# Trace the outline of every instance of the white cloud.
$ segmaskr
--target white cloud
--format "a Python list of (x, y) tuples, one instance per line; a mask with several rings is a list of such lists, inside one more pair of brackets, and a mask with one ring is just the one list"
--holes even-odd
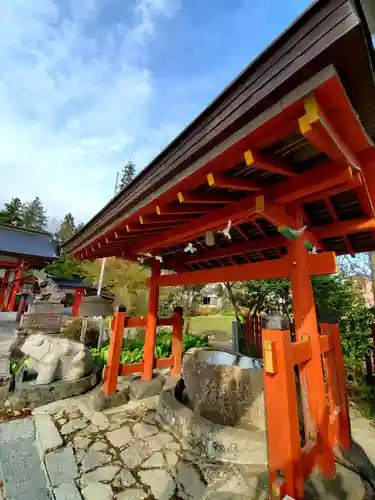
[(149, 115), (150, 104), (156, 99), (152, 75), (147, 64), (147, 46), (157, 35), (157, 23), (161, 17), (173, 18), (179, 6), (178, 0), (138, 0), (133, 2), (114, 0), (2, 0), (0, 4), (0, 175), (0, 201), (6, 201), (14, 195), (26, 200), (38, 196), (43, 200), (50, 215), (60, 217), (70, 210), (81, 220), (86, 220), (100, 209), (112, 195), (116, 172), (130, 156), (142, 167), (182, 126), (173, 121), (157, 125), (157, 133), (150, 139), (152, 119)]

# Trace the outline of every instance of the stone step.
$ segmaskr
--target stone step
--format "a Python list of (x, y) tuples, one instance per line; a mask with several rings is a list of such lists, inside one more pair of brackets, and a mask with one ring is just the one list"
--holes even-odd
[(35, 437), (35, 431), (33, 422), (31, 418), (20, 420), (16, 420), (9, 422), (0, 424), (0, 474), (3, 484), (6, 500), (52, 500), (53, 498), (38, 449)]

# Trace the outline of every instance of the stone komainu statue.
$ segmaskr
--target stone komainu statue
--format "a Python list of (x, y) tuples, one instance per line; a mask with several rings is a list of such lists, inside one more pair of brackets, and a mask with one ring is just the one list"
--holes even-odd
[(42, 276), (38, 278), (38, 282), (40, 293), (36, 298), (40, 300), (51, 301), (57, 301), (62, 302), (65, 300), (66, 294), (60, 290), (58, 286), (52, 280), (46, 276)]
[(94, 365), (91, 351), (81, 343), (71, 341), (67, 339), (45, 334), (34, 334), (27, 338), (21, 349), (23, 353), (29, 356), (29, 361), (32, 367), (38, 374), (36, 381), (37, 384), (47, 384), (59, 379), (74, 380), (84, 377), (93, 371)]

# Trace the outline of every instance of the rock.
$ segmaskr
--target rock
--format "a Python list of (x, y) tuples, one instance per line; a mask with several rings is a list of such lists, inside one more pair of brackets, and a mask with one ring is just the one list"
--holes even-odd
[(107, 417), (107, 416), (100, 412), (96, 411), (94, 411), (91, 416), (90, 419), (93, 425), (97, 426), (100, 430), (107, 430), (109, 427), (110, 423)]
[(129, 469), (133, 469), (133, 468), (138, 466), (152, 454), (152, 451), (148, 448), (146, 444), (140, 441), (134, 441), (131, 445), (123, 450), (121, 454), (121, 458), (123, 462)]
[(138, 438), (143, 439), (147, 437), (158, 433), (158, 428), (154, 425), (146, 424), (142, 422), (139, 422), (134, 425), (133, 429), (134, 435)]
[(66, 418), (59, 418), (58, 420), (57, 418), (57, 423), (61, 426), (67, 423), (68, 421), (68, 419)]
[(113, 456), (107, 454), (100, 451), (90, 450), (84, 455), (82, 463), (82, 468), (83, 472), (91, 471), (92, 470), (111, 461)]
[(103, 391), (99, 392), (92, 396), (90, 404), (94, 410), (102, 410), (126, 404), (129, 400), (129, 387), (119, 389), (111, 395), (105, 395)]
[(138, 488), (129, 488), (122, 492), (117, 495), (116, 496), (116, 500), (143, 500), (147, 498), (148, 494), (143, 491), (142, 489)]
[(81, 496), (76, 486), (73, 482), (69, 482), (67, 483), (63, 483), (53, 490), (54, 495), (56, 500), (81, 500)]
[(180, 451), (181, 449), (181, 445), (177, 442), (173, 441), (171, 442), (166, 444), (165, 447), (167, 449), (173, 451)]
[(107, 438), (114, 447), (121, 448), (131, 442), (133, 438), (133, 436), (129, 428), (130, 427), (125, 426), (123, 427), (106, 433)]
[(75, 436), (73, 441), (74, 447), (80, 449), (84, 449), (88, 448), (88, 447), (91, 442), (91, 440), (87, 438), (80, 436)]
[(62, 427), (60, 431), (62, 435), (66, 435), (74, 432), (78, 430), (84, 429), (87, 425), (87, 421), (83, 419), (79, 418), (77, 418), (71, 420)]
[(201, 499), (205, 491), (205, 486), (202, 482), (199, 474), (195, 468), (190, 464), (179, 462), (177, 470), (177, 477), (180, 484), (185, 492), (189, 495), (195, 499)]
[(57, 429), (51, 416), (47, 414), (43, 415), (36, 415), (35, 420), (36, 434), (41, 451), (43, 455), (48, 452), (56, 449), (62, 446), (63, 441)]
[(110, 486), (106, 484), (103, 484), (99, 482), (92, 482), (87, 484), (82, 490), (82, 494), (85, 500), (111, 500), (113, 497), (112, 490)]
[(15, 420), (5, 423), (0, 423), (0, 428), (1, 444), (10, 442), (22, 439), (27, 439), (34, 438), (34, 434), (35, 434), (33, 422), (31, 418)]
[(99, 441), (94, 443), (93, 443), (91, 447), (90, 446), (90, 450), (99, 451), (105, 451), (108, 449), (108, 445), (106, 443)]
[(142, 468), (159, 468), (164, 467), (164, 458), (161, 452), (156, 452), (148, 459), (142, 464)]
[(158, 395), (161, 391), (165, 381), (165, 378), (162, 376), (157, 376), (152, 379), (153, 380), (145, 381), (138, 379), (134, 380), (130, 382), (130, 395), (135, 399), (142, 399), (149, 398), (153, 396)]
[(99, 432), (99, 428), (97, 426), (90, 424), (84, 429), (79, 432), (78, 435), (85, 437), (90, 436)]
[(166, 451), (165, 454), (166, 461), (169, 469), (173, 469), (176, 465), (179, 459), (179, 457), (172, 451)]
[(158, 434), (150, 437), (146, 439), (146, 442), (149, 448), (153, 451), (157, 451), (161, 449), (161, 448), (165, 446), (173, 440), (173, 436), (165, 432), (162, 432)]
[(172, 477), (171, 477), (169, 473), (162, 469), (155, 469), (148, 471), (140, 471), (138, 475), (143, 483), (150, 486), (151, 491), (156, 500), (169, 500), (173, 495), (176, 487)]
[(67, 482), (71, 482), (78, 476), (78, 472), (72, 448), (70, 446), (59, 450), (51, 452), (45, 455), (45, 462), (48, 474), (52, 485), (56, 486)]
[(82, 476), (81, 481), (85, 483), (96, 482), (94, 481), (105, 482), (111, 482), (116, 475), (120, 468), (120, 467), (112, 465), (108, 465), (103, 467), (98, 468)]
[(122, 468), (120, 474), (120, 476), (121, 482), (124, 487), (128, 487), (133, 485), (137, 482), (136, 481), (134, 477), (128, 469), (124, 468)]
[(153, 425), (155, 424), (155, 418), (156, 412), (154, 411), (150, 411), (152, 412), (148, 412), (143, 418), (143, 422), (146, 423)]

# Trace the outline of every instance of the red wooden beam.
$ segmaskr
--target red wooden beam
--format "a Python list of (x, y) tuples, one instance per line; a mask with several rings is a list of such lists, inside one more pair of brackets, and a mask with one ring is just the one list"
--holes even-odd
[[(286, 246), (287, 242), (285, 238), (281, 236), (274, 236), (267, 239), (263, 238), (257, 238), (244, 243), (234, 244), (226, 248), (219, 248), (202, 252), (178, 259), (175, 261), (181, 264), (187, 264), (210, 260), (220, 259), (232, 256), (239, 255), (251, 252), (257, 252), (270, 249), (277, 247)], [(171, 259), (170, 263), (173, 268), (173, 262)]]
[[(308, 140), (312, 144), (320, 151), (325, 152), (328, 156), (334, 160), (340, 161), (344, 160), (355, 168), (360, 170), (360, 164), (357, 156), (340, 135), (318, 102), (314, 94), (311, 94), (304, 99), (305, 114), (299, 120), (300, 131)], [(357, 120), (353, 112), (353, 120)]]
[[(176, 243), (180, 243), (195, 238), (197, 234), (201, 234), (208, 230), (214, 230), (225, 226), (230, 218), (234, 224), (234, 222), (246, 216), (250, 216), (253, 212), (255, 214), (257, 209), (255, 196), (249, 196), (222, 208), (217, 209), (183, 225), (176, 229), (166, 232), (161, 238), (156, 236), (147, 240), (143, 239), (139, 244), (132, 247), (132, 251), (134, 254), (140, 251), (147, 251), (162, 247), (167, 247)], [(184, 207), (184, 204), (180, 206)]]
[(160, 221), (157, 225), (156, 223), (148, 224), (134, 223), (126, 224), (125, 226), (128, 233), (139, 232), (146, 233), (150, 232), (154, 232), (158, 230), (164, 230), (172, 228), (181, 225), (176, 222), (172, 223), (173, 222), (163, 221), (163, 217), (160, 217)]
[(185, 204), (166, 204), (164, 205), (156, 205), (156, 213), (159, 215), (163, 215), (186, 214), (199, 214), (209, 212), (214, 209), (211, 204), (191, 204), (193, 205)]
[[(175, 286), (197, 284), (251, 280), (279, 278), (285, 278), (290, 276), (292, 272), (293, 264), (292, 260), (287, 257), (282, 259), (265, 261), (251, 264), (246, 264), (213, 269), (160, 276), (157, 280), (158, 286)], [(332, 274), (337, 272), (336, 260), (334, 252), (325, 252), (317, 255), (307, 254), (308, 272), (310, 275), (321, 274)]]
[(256, 182), (252, 180), (244, 178), (225, 176), (227, 175), (219, 175), (215, 173), (210, 173), (207, 175), (207, 179), (209, 186), (214, 187), (231, 189), (247, 191), (261, 191), (262, 187)]
[(179, 222), (185, 222), (194, 218), (194, 215), (190, 214), (179, 214), (175, 215), (140, 215), (139, 220), (140, 224), (146, 226), (152, 224), (158, 224), (162, 223), (163, 224)]
[(371, 218), (361, 218), (357, 219), (330, 224), (323, 226), (318, 227), (314, 227), (314, 233), (319, 239), (323, 239), (332, 237), (343, 236), (349, 234), (363, 232), (370, 232), (375, 230), (375, 219)]
[(211, 193), (207, 192), (203, 193), (198, 193), (181, 191), (177, 193), (178, 202), (182, 203), (195, 204), (226, 204), (237, 200), (237, 196), (232, 196), (228, 193), (223, 195), (216, 193)]
[(257, 151), (248, 149), (244, 154), (245, 161), (247, 165), (254, 168), (258, 168), (275, 173), (281, 174), (288, 177), (294, 177), (298, 174), (295, 171), (276, 158), (266, 156), (262, 154)]
[(312, 202), (324, 199), (338, 194), (347, 191), (359, 188), (363, 185), (361, 177), (359, 173), (354, 172), (353, 179), (348, 182), (332, 188), (317, 192), (311, 195), (302, 197), (300, 201), (304, 204), (312, 203)]
[(310, 170), (298, 176), (278, 184), (272, 188), (266, 191), (267, 197), (275, 203), (280, 205), (289, 203), (301, 198), (314, 194), (317, 192), (344, 184), (352, 181), (353, 175), (351, 168), (336, 164), (330, 162)]

